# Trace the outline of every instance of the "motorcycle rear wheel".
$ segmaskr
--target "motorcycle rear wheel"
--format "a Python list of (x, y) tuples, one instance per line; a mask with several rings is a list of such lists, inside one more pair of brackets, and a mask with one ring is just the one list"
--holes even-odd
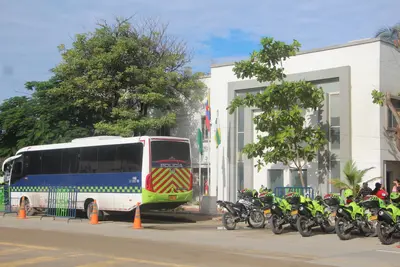
[(335, 229), (336, 233), (340, 240), (349, 240), (351, 237), (351, 230), (348, 230), (346, 233), (343, 229), (344, 225), (349, 222), (344, 218), (338, 218), (336, 221), (335, 225)]
[(223, 214), (222, 219), (223, 226), (228, 230), (235, 230), (236, 227), (235, 216), (229, 212), (227, 212)]
[(301, 237), (310, 237), (312, 234), (312, 227), (306, 227), (307, 221), (308, 223), (308, 218), (304, 216), (299, 216), (296, 223), (297, 228), (298, 232), (303, 236)]
[(379, 221), (376, 228), (377, 232), (378, 238), (383, 245), (391, 245), (395, 243), (396, 241), (393, 236), (393, 232), (392, 234), (387, 234), (386, 231), (387, 227), (389, 227), (389, 226), (386, 222), (380, 221)]

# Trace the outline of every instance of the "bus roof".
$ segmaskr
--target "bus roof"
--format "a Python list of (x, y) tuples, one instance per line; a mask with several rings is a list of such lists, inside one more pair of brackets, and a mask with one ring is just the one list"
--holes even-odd
[(96, 146), (109, 145), (127, 144), (132, 143), (138, 143), (149, 139), (155, 141), (172, 141), (189, 142), (188, 138), (173, 137), (167, 136), (148, 136), (132, 137), (110, 136), (96, 136), (92, 137), (80, 138), (74, 139), (68, 143), (63, 143), (44, 145), (31, 146), (22, 148), (17, 151), (16, 155), (24, 152), (31, 151), (37, 151), (57, 149), (75, 148)]

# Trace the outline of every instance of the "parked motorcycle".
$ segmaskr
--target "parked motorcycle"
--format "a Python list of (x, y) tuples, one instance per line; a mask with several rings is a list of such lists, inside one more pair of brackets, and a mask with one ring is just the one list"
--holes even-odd
[(376, 230), (378, 214), (377, 213), (380, 207), (384, 207), (385, 204), (382, 200), (375, 196), (367, 196), (358, 203), (353, 201), (346, 205), (341, 205), (337, 211), (337, 217), (336, 221), (335, 226), (336, 233), (341, 240), (348, 240), (351, 238), (353, 230), (359, 230), (363, 234), (367, 236), (376, 236), (377, 231)]
[(387, 206), (385, 208), (381, 208), (378, 213), (378, 217), (377, 234), (380, 241), (383, 245), (390, 245), (396, 242), (395, 238), (395, 234), (400, 235), (400, 193), (392, 192), (390, 195), (390, 199), (391, 203)]
[(297, 230), (296, 225), (298, 214), (298, 209), (300, 202), (300, 194), (292, 192), (290, 192), (283, 197), (285, 198), (276, 198), (276, 202), (271, 207), (271, 227), (274, 234), (281, 234), (283, 231), (285, 225), (288, 224), (293, 228), (291, 229)]
[(297, 220), (297, 228), (300, 234), (304, 237), (308, 237), (312, 235), (312, 227), (319, 226), (323, 232), (330, 233), (334, 232), (335, 228), (334, 222), (333, 225), (330, 220), (331, 212), (325, 205), (323, 198), (321, 196), (317, 196), (314, 200), (301, 196), (300, 197), (300, 204), (298, 209), (299, 213)]
[(227, 212), (223, 213), (222, 222), (224, 226), (227, 230), (234, 230), (238, 222), (244, 222), (248, 223), (250, 227), (255, 228), (263, 228), (265, 221), (264, 213), (260, 210), (261, 206), (259, 199), (256, 197), (250, 197), (245, 193), (238, 190), (238, 201), (235, 203), (227, 201), (217, 201), (217, 204), (221, 207), (225, 208)]
[(259, 199), (262, 204), (262, 208), (265, 218), (265, 220), (264, 229), (267, 225), (269, 229), (270, 225), (271, 227), (271, 219), (272, 217), (271, 208), (274, 203), (276, 203), (276, 199), (274, 194), (272, 192), (266, 191), (262, 191), (259, 195)]

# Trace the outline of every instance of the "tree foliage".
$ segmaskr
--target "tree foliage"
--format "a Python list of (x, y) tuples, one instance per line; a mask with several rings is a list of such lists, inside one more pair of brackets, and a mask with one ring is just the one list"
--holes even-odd
[(109, 25), (104, 22), (93, 32), (84, 34), (78, 34), (71, 49), (60, 46), (63, 61), (52, 71), (61, 79), (59, 86), (52, 91), (53, 95), (69, 97), (72, 105), (78, 109), (85, 108), (87, 113), (91, 115), (96, 134), (108, 134), (128, 136), (145, 134), (150, 130), (157, 130), (163, 127), (173, 127), (176, 122), (176, 112), (182, 105), (186, 99), (201, 96), (201, 92), (204, 86), (200, 81), (201, 73), (193, 74), (190, 69), (186, 67), (190, 60), (185, 43), (167, 35), (166, 26), (148, 20), (143, 26), (132, 25), (128, 20), (118, 19), (115, 25)]
[(234, 72), (238, 78), (255, 78), (261, 83), (270, 83), (263, 92), (255, 94), (248, 94), (244, 97), (237, 97), (233, 100), (228, 108), (231, 114), (239, 107), (249, 107), (258, 109), (262, 112), (253, 118), (257, 130), (267, 135), (257, 135), (257, 142), (248, 144), (244, 147), (243, 152), (250, 158), (258, 158), (257, 165), (259, 170), (264, 164), (281, 162), (287, 165), (293, 163), (298, 171), (303, 187), (305, 185), (301, 170), (304, 165), (316, 158), (317, 153), (326, 142), (325, 134), (320, 125), (313, 125), (308, 123), (304, 111), (313, 110), (315, 111), (322, 107), (324, 99), (324, 93), (322, 89), (306, 81), (286, 81), (282, 61), (294, 55), (299, 51), (300, 45), (295, 39), (291, 45), (269, 38), (262, 38), (261, 43), (262, 47), (260, 51), (255, 51), (251, 54), (250, 59), (235, 63)]
[(71, 48), (67, 49), (65, 45), (58, 46), (63, 60), (51, 70), (53, 75), (48, 81), (37, 81), (27, 82), (24, 87), (32, 93), (30, 97), (14, 97), (6, 100), (0, 107), (0, 127), (7, 132), (0, 136), (0, 156), (8, 156), (23, 146), (69, 141), (74, 138), (95, 135), (106, 134), (128, 136), (143, 135), (152, 131), (173, 127), (176, 122), (176, 112), (189, 102), (202, 99), (204, 95), (204, 85), (201, 81), (202, 73), (193, 73), (188, 66), (191, 57), (184, 42), (167, 34), (167, 26), (152, 20), (146, 20), (142, 23), (132, 24), (129, 19), (117, 19), (115, 24), (110, 25), (102, 21), (93, 32), (77, 34)]

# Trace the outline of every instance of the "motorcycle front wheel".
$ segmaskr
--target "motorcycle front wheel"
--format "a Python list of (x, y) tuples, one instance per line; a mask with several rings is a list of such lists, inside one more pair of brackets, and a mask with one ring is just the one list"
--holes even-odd
[(222, 219), (223, 226), (228, 230), (235, 230), (236, 226), (235, 216), (229, 212), (227, 212), (223, 214)]
[(251, 211), (248, 219), (248, 223), (251, 228), (260, 229), (258, 228), (263, 228), (263, 227), (265, 223), (265, 218), (263, 212), (259, 211)]
[(378, 238), (383, 245), (391, 245), (395, 243), (395, 240), (393, 236), (393, 233), (388, 234), (387, 231), (390, 227), (387, 223), (383, 221), (379, 221), (377, 225), (377, 232)]
[(351, 229), (346, 231), (344, 230), (344, 226), (350, 222), (344, 218), (338, 218), (336, 221), (335, 225), (335, 229), (336, 233), (339, 238), (339, 239), (344, 240), (349, 240), (351, 237)]
[(296, 226), (299, 233), (304, 237), (310, 237), (312, 234), (312, 227), (307, 227), (306, 224), (307, 224), (309, 220), (307, 217), (303, 216), (299, 216), (297, 220)]
[(271, 220), (271, 224), (272, 232), (275, 234), (280, 234), (282, 233), (284, 228), (283, 227), (282, 225), (279, 225), (279, 219), (278, 215), (274, 214), (273, 216), (272, 214)]

